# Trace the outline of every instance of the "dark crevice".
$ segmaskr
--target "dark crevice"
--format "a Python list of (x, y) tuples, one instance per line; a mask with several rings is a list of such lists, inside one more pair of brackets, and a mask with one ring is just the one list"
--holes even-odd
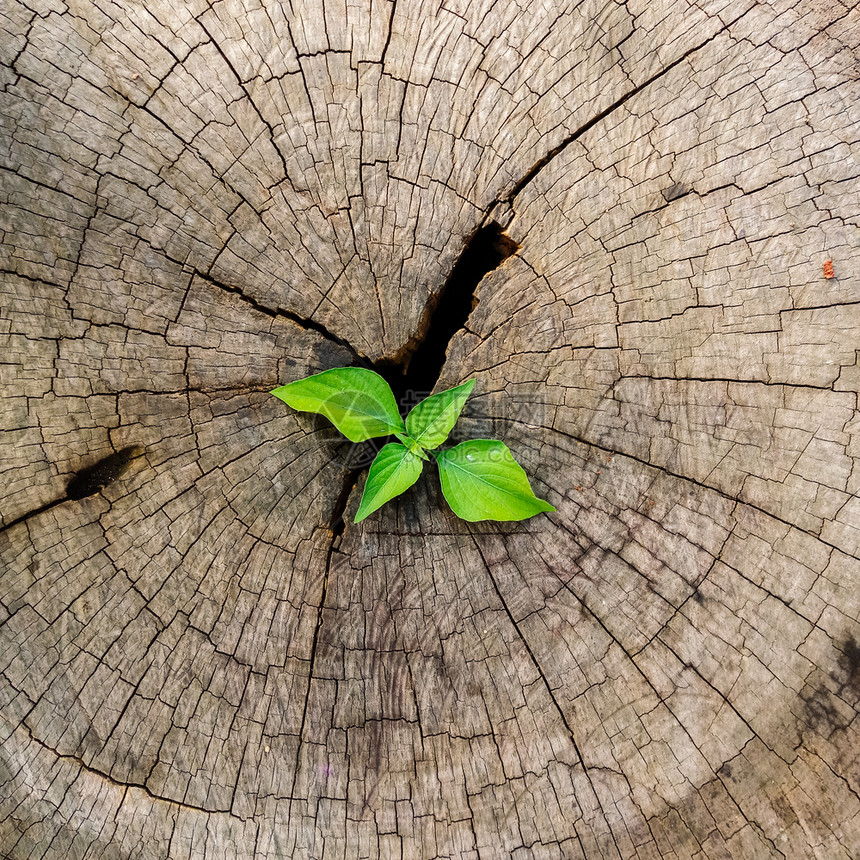
[(345, 473), (341, 490), (336, 500), (333, 508), (329, 527), (332, 533), (332, 547), (345, 530), (346, 522), (344, 515), (348, 501), (352, 491), (357, 483), (363, 468), (354, 468), (349, 470)]
[(476, 305), (475, 290), (482, 279), (518, 250), (519, 245), (503, 232), (503, 228), (494, 221), (481, 227), (471, 236), (446, 282), (438, 293), (430, 299), (419, 323), (416, 333), (394, 357), (377, 360), (374, 367), (390, 384), (403, 413), (420, 398), (430, 393), (440, 377), (449, 345), (455, 334), (464, 327), (469, 316)]
[(80, 500), (100, 491), (121, 477), (128, 469), (132, 461), (144, 453), (143, 447), (139, 445), (132, 445), (105, 457), (94, 464), (79, 471), (68, 483), (66, 493), (66, 500)]
[(83, 468), (68, 482), (65, 495), (28, 512), (0, 527), (1, 533), (26, 520), (43, 513), (67, 501), (78, 501), (97, 493), (119, 479), (128, 469), (133, 460), (143, 455), (145, 449), (140, 445), (134, 445), (122, 449), (107, 456), (90, 466)]
[[(405, 416), (409, 409), (433, 390), (441, 374), (449, 345), (455, 334), (463, 328), (476, 304), (475, 291), (482, 279), (518, 250), (519, 245), (505, 233), (498, 223), (493, 221), (477, 229), (470, 238), (443, 287), (428, 302), (415, 334), (393, 357), (380, 359), (372, 366), (391, 386), (401, 412)], [(364, 470), (381, 447), (393, 438), (370, 439), (356, 447), (351, 458), (355, 465), (344, 473), (342, 488), (333, 508), (330, 523), (333, 548), (346, 528), (344, 514), (350, 496)]]
[(24, 521), (43, 513), (53, 508), (67, 500), (66, 498), (61, 498), (53, 501), (49, 502), (18, 517), (4, 525), (0, 526), (0, 534), (10, 529)]

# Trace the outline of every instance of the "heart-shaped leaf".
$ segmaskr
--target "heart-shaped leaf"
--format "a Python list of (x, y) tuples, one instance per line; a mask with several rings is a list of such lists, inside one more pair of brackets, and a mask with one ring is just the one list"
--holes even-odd
[(352, 442), (360, 442), (371, 438), (406, 432), (404, 423), (389, 385), (379, 374), (365, 368), (349, 367), (332, 369), (274, 389), (271, 393), (297, 410), (322, 414), (332, 422), (338, 430)]
[(539, 513), (556, 510), (552, 505), (534, 495), (525, 472), (515, 460), (505, 444), (494, 440), (469, 440), (437, 455), (442, 491), (453, 512), (459, 517), (470, 522), (485, 520), (509, 521), (526, 519)]
[(399, 495), (414, 484), (422, 471), (423, 461), (404, 446), (398, 443), (387, 443), (379, 452), (371, 465), (359, 507), (354, 522), (358, 523), (391, 499)]
[(428, 450), (433, 450), (445, 441), (457, 420), (464, 405), (475, 384), (475, 380), (470, 380), (454, 388), (429, 396), (411, 410), (406, 419), (407, 433), (424, 448)]

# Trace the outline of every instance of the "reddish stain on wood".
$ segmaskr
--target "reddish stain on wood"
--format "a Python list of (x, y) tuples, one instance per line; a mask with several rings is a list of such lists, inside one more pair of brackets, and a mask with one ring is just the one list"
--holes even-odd
[(834, 277), (834, 270), (832, 260), (828, 260), (824, 262), (823, 267), (824, 276), (826, 279), (830, 279)]

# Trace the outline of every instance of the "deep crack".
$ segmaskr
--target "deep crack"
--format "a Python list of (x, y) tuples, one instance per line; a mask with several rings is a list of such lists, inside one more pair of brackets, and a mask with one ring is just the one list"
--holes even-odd
[(440, 376), (446, 359), (447, 350), (454, 335), (464, 327), (476, 304), (475, 291), (482, 279), (518, 250), (520, 246), (505, 233), (498, 223), (492, 221), (474, 231), (442, 289), (428, 302), (416, 332), (393, 358), (381, 359), (375, 363), (375, 369), (388, 380), (403, 413), (415, 402), (415, 397), (424, 397), (432, 391)]
[[(440, 378), (450, 343), (457, 332), (463, 329), (476, 304), (475, 291), (484, 277), (517, 251), (520, 246), (506, 234), (497, 222), (491, 221), (476, 230), (468, 241), (444, 285), (428, 302), (416, 332), (394, 357), (379, 359), (372, 367), (383, 376), (391, 387), (401, 412), (405, 416), (412, 406), (431, 392)], [(344, 515), (349, 498), (365, 466), (345, 472), (342, 486), (331, 515), (332, 548), (345, 529)], [(391, 437), (366, 441), (363, 445), (378, 451)]]
[(132, 445), (105, 457), (94, 464), (79, 471), (67, 484), (66, 498), (70, 500), (79, 500), (95, 494), (115, 481), (126, 472), (132, 461), (144, 453), (143, 447), (139, 445)]

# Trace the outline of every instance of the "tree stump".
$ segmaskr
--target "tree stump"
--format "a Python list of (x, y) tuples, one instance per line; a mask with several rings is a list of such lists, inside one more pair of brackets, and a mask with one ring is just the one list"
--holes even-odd
[[(579, 3), (195, 0), (186, 3), (8, 0), (3, 12), (3, 448), (0, 616), (0, 855), (11, 860), (129, 858), (464, 858), (856, 858), (860, 852), (860, 418), (859, 15), (854, 0), (585, 0)], [(504, 439), (557, 512), (520, 523), (463, 523), (451, 514), (429, 469), (412, 490), (358, 526), (351, 523), (363, 481), (360, 460), (325, 421), (290, 411), (267, 391), (316, 371), (357, 363), (380, 367), (406, 389), (478, 380), (461, 425), (465, 436)]]

